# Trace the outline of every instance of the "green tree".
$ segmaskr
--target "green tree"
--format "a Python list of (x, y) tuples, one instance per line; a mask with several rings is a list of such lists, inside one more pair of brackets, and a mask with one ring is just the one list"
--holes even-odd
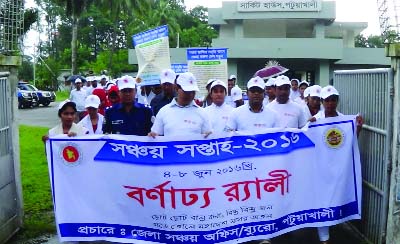
[(122, 28), (125, 24), (122, 17), (127, 14), (130, 14), (134, 16), (138, 14), (144, 14), (149, 8), (149, 1), (139, 0), (115, 0), (111, 1), (107, 0), (97, 0), (98, 5), (99, 3), (100, 8), (107, 17), (111, 20), (113, 24), (111, 30), (111, 39), (110, 43), (111, 43), (109, 59), (108, 66), (108, 70), (111, 70), (113, 64), (113, 60), (114, 54), (117, 48), (118, 39), (121, 39), (120, 36), (124, 32)]
[(76, 74), (78, 72), (77, 65), (77, 60), (78, 38), (78, 32), (79, 20), (82, 13), (91, 3), (93, 1), (87, 0), (55, 0), (55, 1), (58, 5), (63, 6), (66, 8), (66, 14), (71, 18), (72, 24), (72, 28), (71, 51), (71, 70), (72, 74)]

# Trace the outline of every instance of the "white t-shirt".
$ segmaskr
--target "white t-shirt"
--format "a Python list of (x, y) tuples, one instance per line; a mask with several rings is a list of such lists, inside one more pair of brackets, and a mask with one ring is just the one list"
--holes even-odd
[(294, 91), (291, 89), (290, 88), (290, 93), (289, 97), (291, 100), (295, 100), (298, 96), (299, 98), (301, 94), (300, 94), (299, 90)]
[(75, 89), (71, 91), (70, 96), (70, 100), (76, 104), (77, 111), (82, 112), (80, 111), (85, 111), (85, 100), (87, 96), (87, 95), (86, 91), (82, 90), (82, 89), (78, 91), (78, 90)]
[(137, 93), (138, 103), (146, 105), (150, 105), (150, 104), (152, 100), (156, 95), (152, 91), (148, 94), (150, 95), (141, 95), (141, 93), (139, 92)]
[(268, 128), (272, 128), (277, 127), (277, 116), (275, 112), (266, 107), (263, 107), (262, 111), (258, 112), (259, 113), (252, 112), (250, 106), (247, 104), (234, 109), (231, 114), (227, 123), (226, 129), (231, 130), (245, 132), (255, 133), (259, 133)]
[(296, 103), (295, 103), (289, 99), (286, 104), (280, 104), (275, 100), (268, 104), (267, 107), (276, 112), (276, 113), (278, 117), (278, 126), (276, 127), (285, 128), (301, 128), (305, 125), (306, 125), (308, 119), (307, 119), (303, 109), (301, 106)]
[[(312, 117), (314, 117), (318, 120), (319, 119), (327, 118), (325, 116), (325, 110), (320, 110), (317, 114)], [(339, 116), (343, 116), (343, 114), (337, 111), (336, 111), (338, 115)]]
[(84, 127), (88, 130), (88, 134), (103, 134), (102, 127), (104, 120), (104, 116), (98, 113), (98, 118), (97, 127), (96, 131), (93, 131), (93, 126), (91, 122), (90, 117), (91, 116), (87, 115), (77, 124)]
[(220, 106), (216, 106), (214, 103), (204, 109), (210, 120), (211, 125), (212, 127), (212, 131), (216, 133), (224, 132), (225, 127), (231, 113), (233, 109), (232, 107), (224, 103)]
[(305, 99), (302, 99), (300, 95), (299, 97), (295, 98), (293, 101), (298, 104), (302, 106), (302, 105), (306, 105), (306, 103)]
[(200, 107), (193, 102), (187, 106), (183, 107), (177, 104), (176, 99), (173, 99), (171, 103), (166, 105), (160, 109), (156, 117), (153, 125), (151, 131), (161, 135), (169, 136), (174, 135), (199, 135), (211, 131), (211, 124), (206, 113), (205, 113), (204, 109)]
[(86, 90), (86, 94), (87, 96), (92, 95), (92, 93), (95, 88), (92, 86), (88, 86), (90, 87), (86, 87), (85, 92)]
[[(69, 132), (73, 132), (76, 133), (77, 136), (82, 136), (86, 134), (87, 134), (88, 130), (84, 127), (80, 125), (73, 123), (69, 131)], [(60, 122), (60, 124), (56, 126), (49, 130), (48, 135), (51, 136), (60, 135), (64, 134), (63, 131), (62, 125)]]
[(232, 96), (227, 95), (226, 97), (225, 95), (225, 104), (226, 104), (232, 107), (232, 108), (236, 108), (236, 103), (233, 101)]

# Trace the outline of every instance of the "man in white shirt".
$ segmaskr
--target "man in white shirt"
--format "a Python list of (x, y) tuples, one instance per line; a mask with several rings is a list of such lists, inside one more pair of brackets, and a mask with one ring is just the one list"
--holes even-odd
[(234, 109), (236, 106), (236, 105), (232, 98), (231, 91), (233, 87), (235, 87), (236, 80), (236, 76), (231, 74), (227, 82), (228, 84), (228, 89), (227, 96), (225, 96), (225, 103), (233, 107)]
[(225, 131), (238, 131), (248, 133), (260, 133), (264, 130), (268, 128), (272, 128), (277, 126), (277, 117), (275, 113), (268, 108), (263, 106), (264, 95), (264, 91), (265, 85), (264, 80), (257, 76), (249, 80), (247, 84), (247, 92), (249, 103), (234, 109), (231, 114), (226, 127)]
[(79, 122), (82, 117), (83, 117), (83, 113), (85, 112), (85, 100), (87, 96), (87, 95), (86, 91), (82, 90), (82, 80), (78, 78), (75, 81), (75, 89), (74, 89), (70, 92), (70, 96), (69, 100), (75, 103), (76, 105), (76, 110), (77, 110), (75, 118), (75, 123)]
[(276, 86), (276, 99), (272, 102), (266, 106), (277, 113), (278, 118), (278, 122), (277, 127), (284, 128), (302, 128), (307, 123), (307, 119), (301, 106), (289, 99), (289, 97), (291, 86), (291, 82), (287, 76), (282, 75), (277, 77), (275, 82)]
[(214, 80), (210, 88), (210, 95), (212, 100), (212, 104), (204, 109), (210, 120), (212, 127), (213, 133), (220, 133), (224, 132), (224, 129), (229, 118), (229, 116), (233, 108), (225, 103), (224, 101), (227, 94), (227, 86), (223, 81), (219, 80)]
[(177, 97), (170, 103), (160, 109), (156, 117), (150, 133), (148, 135), (154, 138), (159, 135), (171, 136), (180, 135), (196, 135), (202, 134), (205, 136), (211, 135), (211, 125), (207, 115), (203, 108), (199, 107), (194, 101), (195, 93), (199, 90), (196, 79), (190, 71), (182, 74), (177, 78), (176, 89)]
[(265, 93), (266, 95), (264, 99), (264, 106), (271, 102), (275, 99), (275, 78), (269, 78), (267, 82), (266, 81)]

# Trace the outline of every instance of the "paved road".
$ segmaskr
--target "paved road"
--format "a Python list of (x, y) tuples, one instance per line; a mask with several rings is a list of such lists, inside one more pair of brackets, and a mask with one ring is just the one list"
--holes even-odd
[(54, 127), (58, 122), (59, 124), (59, 119), (57, 114), (58, 108), (58, 102), (53, 102), (47, 107), (40, 106), (35, 108), (30, 108), (18, 109), (17, 113), (16, 114), (17, 120), (19, 124), (37, 126), (47, 127), (50, 128)]

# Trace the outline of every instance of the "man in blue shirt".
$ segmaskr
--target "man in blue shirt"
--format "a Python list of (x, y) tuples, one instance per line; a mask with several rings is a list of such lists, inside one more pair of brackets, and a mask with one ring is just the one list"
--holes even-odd
[(148, 107), (142, 104), (135, 103), (134, 99), (135, 97), (135, 81), (132, 77), (128, 76), (123, 76), (118, 80), (117, 84), (119, 88), (121, 102), (108, 109), (105, 114), (103, 128), (103, 133), (108, 134), (117, 134), (134, 135), (145, 136), (150, 132), (152, 124), (151, 119), (153, 115), (152, 110)]

